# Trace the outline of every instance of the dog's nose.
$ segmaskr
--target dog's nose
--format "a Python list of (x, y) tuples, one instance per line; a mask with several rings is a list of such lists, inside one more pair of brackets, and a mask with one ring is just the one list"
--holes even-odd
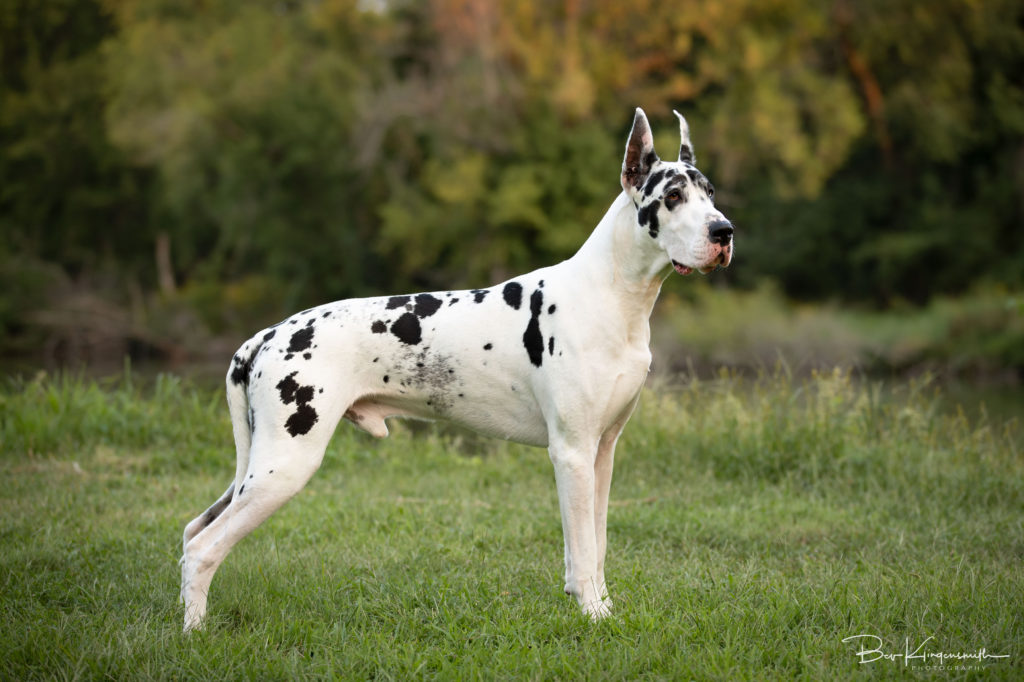
[(709, 240), (713, 243), (723, 246), (728, 245), (732, 239), (734, 228), (730, 222), (723, 220), (713, 222), (708, 226), (709, 234)]

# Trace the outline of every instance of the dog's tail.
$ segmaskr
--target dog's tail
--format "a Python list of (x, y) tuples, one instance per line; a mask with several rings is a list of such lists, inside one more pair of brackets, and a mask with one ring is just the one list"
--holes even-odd
[(234, 489), (239, 491), (248, 468), (254, 423), (254, 416), (251, 409), (249, 393), (250, 379), (253, 363), (267, 338), (256, 336), (245, 343), (234, 356), (226, 378), (226, 395), (236, 449), (236, 472), (234, 480)]

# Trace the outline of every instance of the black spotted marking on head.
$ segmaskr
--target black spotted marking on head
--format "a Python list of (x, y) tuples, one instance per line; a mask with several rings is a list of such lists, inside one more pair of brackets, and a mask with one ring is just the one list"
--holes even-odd
[(540, 280), (538, 286), (541, 288), (545, 287), (544, 286), (544, 280)]
[(543, 305), (543, 292), (538, 288), (531, 294), (530, 301), (531, 318), (523, 335), (523, 343), (532, 364), (538, 367), (542, 365), (543, 360), (544, 340), (540, 329), (539, 318)]
[(371, 331), (376, 334), (386, 333), (387, 329), (387, 326), (385, 322), (381, 320), (375, 320), (371, 326)]
[(664, 178), (668, 172), (668, 169), (662, 169), (651, 174), (648, 178), (644, 186), (643, 194), (645, 197), (649, 197)]
[(323, 318), (327, 318), (330, 317), (331, 313), (330, 311), (326, 311), (328, 312), (324, 312), (322, 315)]
[(287, 351), (290, 353), (300, 352), (310, 348), (312, 344), (312, 340), (315, 330), (312, 326), (307, 326), (293, 333), (291, 337)]
[(311, 353), (307, 352), (303, 354), (303, 358), (307, 360), (311, 359), (312, 355)]
[(315, 387), (311, 385), (303, 386), (294, 381), (297, 371), (288, 375), (277, 384), (282, 401), (286, 404), (296, 403), (296, 411), (285, 421), (285, 428), (293, 437), (308, 433), (318, 420), (318, 414), (310, 404), (315, 394)]
[(687, 202), (687, 192), (686, 194), (687, 181), (686, 176), (679, 174), (677, 183), (666, 191), (664, 198), (665, 207), (671, 210), (677, 206)]
[(418, 345), (422, 339), (422, 331), (418, 317), (414, 314), (410, 312), (406, 312), (397, 319), (391, 326), (391, 332), (402, 342), (409, 345)]
[(384, 375), (383, 377), (383, 381), (384, 383), (388, 383), (390, 379), (389, 380), (389, 375)]
[(651, 237), (656, 239), (660, 228), (659, 219), (657, 214), (660, 203), (655, 201), (643, 206), (638, 212), (638, 219), (641, 226), (646, 226)]
[(509, 306), (516, 310), (517, 310), (521, 307), (523, 287), (517, 282), (508, 282), (504, 287), (502, 292), (504, 300)]
[(556, 306), (555, 304), (551, 304), (548, 309), (548, 314), (554, 314), (556, 310)]
[(276, 329), (272, 329), (266, 333), (263, 337), (263, 342), (266, 342), (272, 339), (276, 334)]
[(694, 156), (692, 147), (684, 141), (680, 146), (679, 156), (678, 161), (686, 163), (693, 163), (695, 158)]
[(243, 483), (239, 489), (238, 494), (239, 498), (244, 492), (245, 486)]
[(488, 289), (475, 289), (470, 291), (474, 296), (474, 302), (479, 303), (483, 302), (489, 291)]
[(406, 295), (401, 296), (393, 296), (389, 298), (386, 305), (386, 310), (395, 309), (406, 305), (410, 300), (410, 296)]
[(453, 305), (459, 301), (459, 299), (458, 297), (454, 297), (450, 300), (449, 305), (449, 306)]
[(488, 343), (483, 346), (483, 348), (486, 352), (487, 351), (491, 350), (493, 348), (493, 344), (492, 343)]
[(429, 294), (418, 294), (415, 298), (415, 307), (413, 311), (415, 315), (422, 319), (433, 315), (443, 305), (441, 300)]
[(553, 355), (554, 353), (554, 342), (555, 340), (553, 336), (551, 336), (548, 341), (548, 345), (549, 355)]
[(287, 361), (287, 360), (291, 360), (293, 358), (293, 354), (291, 353), (289, 353), (285, 355), (284, 359)]

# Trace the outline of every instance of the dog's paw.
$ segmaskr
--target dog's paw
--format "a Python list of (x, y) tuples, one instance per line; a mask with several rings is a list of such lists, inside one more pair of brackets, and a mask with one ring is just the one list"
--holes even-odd
[(607, 598), (605, 599), (600, 599), (588, 602), (582, 605), (582, 609), (584, 614), (588, 615), (592, 622), (596, 622), (610, 616), (611, 614), (612, 600)]

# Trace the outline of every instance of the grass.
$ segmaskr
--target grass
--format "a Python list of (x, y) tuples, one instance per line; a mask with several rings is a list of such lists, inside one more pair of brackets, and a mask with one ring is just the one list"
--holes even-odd
[[(65, 377), (10, 381), (0, 392), (0, 679), (280, 679), (333, 677), (359, 679), (832, 679), (869, 678), (1020, 679), (1024, 674), (1024, 459), (1016, 423), (968, 419), (962, 412), (940, 410), (934, 389), (924, 382), (890, 387), (854, 382), (840, 371), (797, 381), (780, 372), (750, 380), (729, 376), (648, 391), (620, 443), (610, 522), (609, 584), (616, 601), (614, 618), (591, 625), (561, 591), (561, 533), (552, 473), (545, 452), (423, 425), (401, 424), (382, 442), (342, 426), (319, 473), (302, 493), (235, 549), (213, 581), (209, 629), (184, 637), (177, 597), (181, 529), (222, 492), (235, 467), (223, 397), (165, 374), (144, 388), (127, 379), (99, 382)], [(987, 652), (1010, 658), (957, 662), (883, 660), (858, 665), (857, 646), (842, 639), (857, 634), (877, 634), (890, 654), (924, 643), (930, 653)]]

